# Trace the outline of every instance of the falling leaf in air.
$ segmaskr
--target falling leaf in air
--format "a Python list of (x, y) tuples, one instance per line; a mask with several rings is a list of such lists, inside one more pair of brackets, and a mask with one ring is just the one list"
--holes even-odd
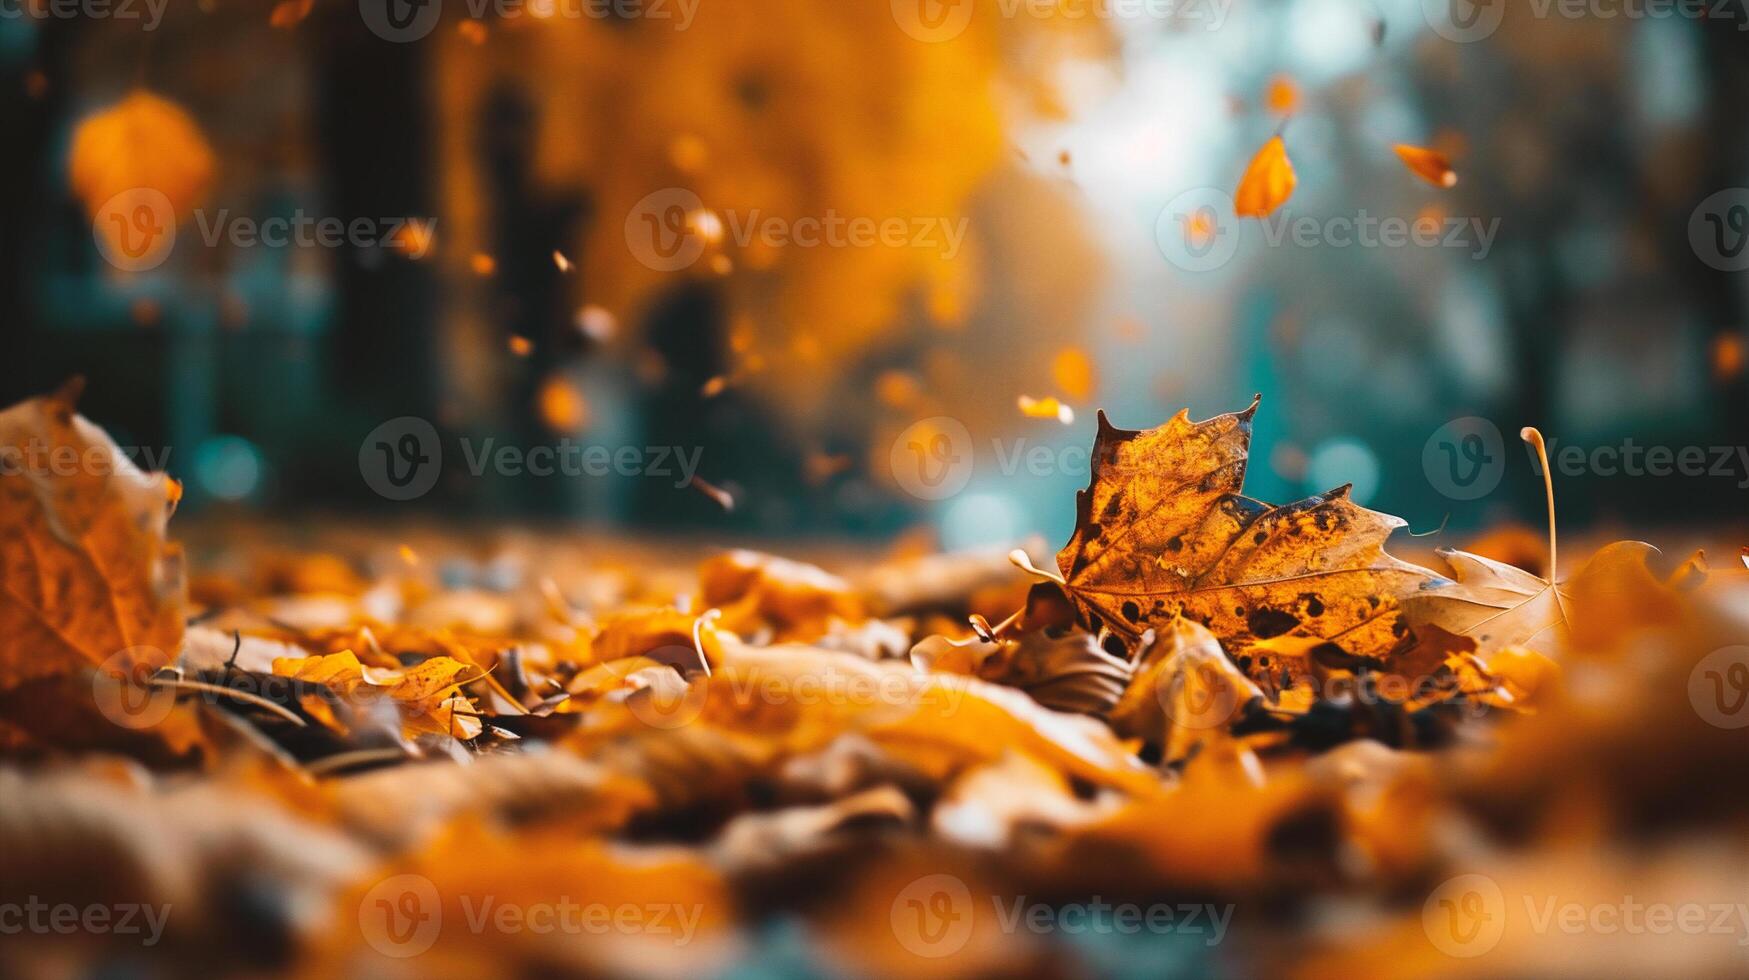
[(417, 261), (427, 256), (435, 242), (435, 222), (427, 219), (411, 218), (402, 223), (392, 231), (385, 244), (392, 250), (410, 259)]
[(281, 0), (273, 8), (270, 14), (269, 25), (276, 29), (291, 29), (307, 18), (313, 7), (314, 0)]
[(562, 273), (569, 273), (573, 266), (568, 257), (558, 250), (552, 251), (552, 258), (556, 268)]
[(1286, 634), (1331, 640), (1356, 653), (1383, 655), (1398, 641), (1397, 610), (1401, 599), (1443, 581), (1431, 572), (1385, 553), (1384, 542), (1404, 521), (1357, 505), (1344, 487), (1285, 506), (1274, 506), (1242, 496), (1255, 402), (1244, 411), (1193, 423), (1184, 410), (1159, 428), (1143, 431), (1117, 430), (1100, 412), (1089, 487), (1078, 494), (1076, 532), (1057, 557), (1063, 587), (1083, 624), (1096, 633), (1106, 628), (1132, 646), (1147, 629), (1164, 629), (1180, 614), (1208, 627), (1236, 657), (1252, 642)]
[(1286, 149), (1283, 137), (1276, 135), (1266, 142), (1250, 162), (1235, 193), (1235, 213), (1241, 217), (1265, 218), (1284, 204), (1291, 196), (1297, 184), (1297, 178)]
[(576, 314), (574, 322), (578, 330), (585, 336), (598, 343), (606, 343), (614, 337), (618, 330), (617, 318), (607, 309), (599, 305), (589, 304), (580, 309)]
[(1301, 102), (1301, 94), (1298, 86), (1290, 76), (1278, 75), (1271, 79), (1264, 97), (1264, 105), (1272, 113), (1283, 116), (1293, 115), (1298, 109)]
[[(206, 194), (214, 176), (215, 160), (212, 148), (196, 121), (179, 105), (144, 89), (137, 89), (118, 102), (81, 120), (73, 133), (69, 162), (71, 187), (93, 218), (100, 218), (104, 206), (126, 192), (162, 194), (172, 214), (152, 216), (168, 219), (173, 223), (184, 219)], [(130, 233), (130, 226), (99, 221), (98, 226), (122, 244), (121, 237)]]
[(496, 261), (492, 256), (484, 253), (475, 253), (470, 258), (470, 267), (474, 274), (481, 277), (490, 277), (496, 272)]
[(1059, 351), (1053, 356), (1051, 364), (1052, 377), (1056, 387), (1072, 400), (1085, 400), (1093, 396), (1096, 371), (1092, 356), (1082, 347), (1068, 347)]
[(457, 26), (458, 35), (471, 44), (477, 46), (483, 45), (488, 38), (488, 31), (486, 25), (481, 21), (473, 18), (469, 18), (461, 21)]
[(1711, 346), (1711, 359), (1715, 377), (1721, 381), (1734, 379), (1743, 372), (1745, 361), (1745, 345), (1742, 337), (1735, 334), (1719, 334), (1714, 340)]
[(1066, 425), (1074, 423), (1074, 410), (1054, 397), (1036, 398), (1021, 394), (1017, 401), (1019, 410), (1027, 417), (1041, 419), (1054, 419)]
[(590, 409), (587, 401), (575, 385), (562, 374), (554, 373), (543, 381), (537, 393), (537, 403), (538, 413), (543, 423), (552, 431), (558, 433), (576, 433), (586, 428), (590, 419)]
[(1457, 185), (1458, 177), (1448, 157), (1442, 151), (1405, 144), (1396, 144), (1393, 149), (1411, 172), (1433, 186), (1448, 189)]
[(530, 356), (533, 351), (533, 342), (526, 337), (519, 335), (511, 335), (507, 342), (507, 348), (512, 355), (520, 358)]
[(735, 510), (736, 502), (734, 496), (729, 491), (695, 475), (689, 479), (688, 485), (692, 487), (716, 503), (726, 512), (731, 512)]

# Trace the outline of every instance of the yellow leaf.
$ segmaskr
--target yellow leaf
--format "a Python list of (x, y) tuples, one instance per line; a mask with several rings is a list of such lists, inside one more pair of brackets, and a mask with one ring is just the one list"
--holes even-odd
[(1278, 135), (1267, 141), (1250, 162), (1235, 193), (1235, 213), (1241, 217), (1264, 218), (1288, 201), (1297, 185), (1297, 177), (1286, 150), (1283, 138)]

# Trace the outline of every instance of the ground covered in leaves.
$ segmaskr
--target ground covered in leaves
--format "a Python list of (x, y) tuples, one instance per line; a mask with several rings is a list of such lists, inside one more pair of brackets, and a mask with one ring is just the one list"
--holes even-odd
[[(1620, 541), (1545, 579), (1553, 547), (1532, 531), (1505, 531), (1413, 563), (1384, 550), (1399, 521), (1357, 506), (1343, 489), (1280, 507), (1243, 496), (1251, 411), (1131, 433), (1102, 420), (1074, 537), (1062, 549), (944, 555), (906, 544), (880, 555), (812, 547), (778, 555), (531, 531), (205, 525), (172, 530), (176, 484), (129, 467), (63, 392), (0, 413), (9, 465), (0, 477), (0, 913), (4, 973), (49, 976), (106, 970), (344, 975), (844, 975), (1741, 976), (1749, 963), (1743, 768), (1749, 757), (1749, 580), (1742, 567)], [(78, 465), (36, 465), (58, 446)]]

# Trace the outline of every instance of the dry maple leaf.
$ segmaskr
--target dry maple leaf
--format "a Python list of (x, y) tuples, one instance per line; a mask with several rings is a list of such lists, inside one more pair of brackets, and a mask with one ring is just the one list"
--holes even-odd
[(104, 663), (139, 680), (174, 657), (183, 640), (184, 581), (181, 548), (166, 539), (166, 525), (180, 491), (165, 474), (143, 474), (100, 429), (73, 411), (82, 384), (76, 380), (50, 396), (29, 400), (0, 413), (0, 566), (5, 569), (0, 594), (0, 691), (36, 678), (71, 674)]
[(1620, 541), (1601, 548), (1570, 580), (1546, 579), (1519, 568), (1459, 550), (1443, 548), (1437, 552), (1451, 567), (1453, 582), (1405, 601), (1404, 616), (1416, 625), (1431, 624), (1475, 640), (1483, 654), (1515, 646), (1546, 653), (1562, 650), (1576, 618), (1574, 606), (1586, 583), (1605, 581), (1645, 569), (1647, 557), (1657, 550), (1644, 542)]
[[(1556, 579), (1557, 561), (1554, 494), (1543, 437), (1537, 429), (1527, 426), (1520, 434), (1540, 455), (1545, 485), (1549, 540), (1549, 579), (1505, 563), (1456, 549), (1442, 549), (1437, 552), (1452, 570), (1452, 581), (1405, 602), (1405, 618), (1416, 625), (1430, 624), (1475, 641), (1484, 656), (1506, 647), (1522, 647), (1545, 653), (1561, 650), (1574, 623), (1573, 604), (1581, 591), (1591, 597), (1607, 596), (1654, 583), (1634, 581), (1648, 574), (1645, 560), (1657, 550), (1642, 542), (1618, 541), (1599, 550), (1569, 582)], [(1588, 604), (1602, 611), (1598, 602)]]
[(1345, 487), (1286, 506), (1272, 506), (1241, 495), (1256, 401), (1246, 410), (1193, 424), (1184, 410), (1159, 428), (1143, 431), (1118, 430), (1100, 413), (1089, 487), (1077, 495), (1077, 530), (1057, 557), (1064, 588), (1082, 622), (1096, 632), (1105, 627), (1131, 645), (1149, 628), (1167, 629), (1180, 614), (1206, 626), (1237, 656), (1251, 641), (1290, 634), (1335, 641), (1351, 652), (1377, 656), (1388, 652), (1398, 639), (1397, 611), (1401, 599), (1444, 581), (1432, 572), (1389, 556), (1382, 547), (1402, 520), (1355, 505)]
[(1291, 196), (1297, 185), (1297, 176), (1287, 153), (1282, 136), (1276, 135), (1266, 142), (1250, 162), (1235, 193), (1235, 213), (1241, 217), (1264, 218), (1283, 205)]

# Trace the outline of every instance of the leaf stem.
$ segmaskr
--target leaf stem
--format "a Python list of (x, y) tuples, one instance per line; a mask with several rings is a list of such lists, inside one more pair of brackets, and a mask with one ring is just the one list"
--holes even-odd
[(1067, 581), (1060, 573), (1039, 568), (1033, 565), (1027, 553), (1022, 549), (1017, 548), (1010, 552), (1008, 557), (1010, 562), (1020, 569), (1040, 578), (1054, 582), (1060, 586), (1067, 587)]
[(1557, 555), (1556, 516), (1552, 478), (1544, 437), (1536, 427), (1527, 426), (1521, 429), (1520, 435), (1523, 440), (1533, 446), (1538, 456), (1546, 492), (1549, 543), (1549, 562), (1547, 580), (1552, 583), (1558, 580), (1557, 567)]

